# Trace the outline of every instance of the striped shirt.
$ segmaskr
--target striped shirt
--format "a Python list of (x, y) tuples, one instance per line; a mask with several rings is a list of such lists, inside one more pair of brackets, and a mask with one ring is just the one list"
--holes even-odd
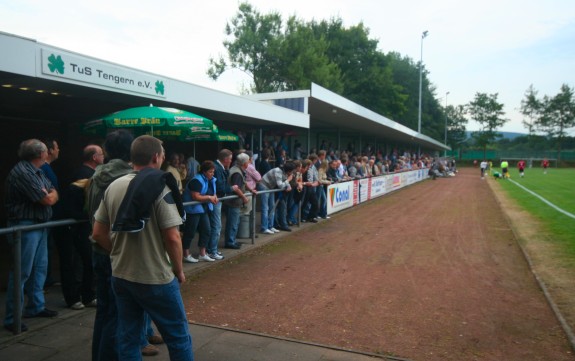
[(245, 171), (245, 177), (246, 183), (250, 189), (256, 189), (256, 184), (261, 181), (262, 177), (258, 171), (256, 169), (253, 164), (250, 163)]
[(5, 187), (5, 206), (9, 219), (15, 219), (22, 220), (26, 219), (41, 222), (49, 221), (52, 216), (52, 210), (51, 206), (46, 206), (39, 203), (47, 194), (46, 192), (53, 188), (52, 184), (41, 169), (37, 168), (31, 163), (27, 161), (19, 161), (10, 172), (6, 180)]
[(315, 182), (319, 181), (319, 177), (318, 170), (315, 166), (316, 165), (311, 165), (307, 172), (307, 181), (312, 183)]

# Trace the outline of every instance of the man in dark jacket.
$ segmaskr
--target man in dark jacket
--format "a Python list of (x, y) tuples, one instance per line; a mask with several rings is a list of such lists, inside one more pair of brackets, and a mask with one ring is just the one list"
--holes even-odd
[[(92, 360), (118, 360), (116, 340), (117, 318), (117, 312), (114, 294), (111, 287), (111, 275), (112, 271), (109, 252), (92, 240), (92, 249), (93, 269), (96, 279), (97, 301), (97, 308), (93, 332), (92, 351)], [(129, 164), (130, 158), (130, 147), (134, 137), (129, 132), (122, 130), (118, 130), (107, 135), (104, 145), (104, 149), (109, 160), (108, 163), (98, 166), (88, 185), (86, 196), (88, 216), (91, 222), (107, 188), (113, 181), (131, 172), (133, 167)]]
[(93, 237), (96, 242), (110, 253), (112, 268), (111, 285), (115, 295), (118, 312), (117, 346), (119, 360), (140, 359), (141, 333), (144, 313), (148, 313), (157, 324), (168, 347), (171, 360), (193, 361), (192, 345), (179, 285), (185, 281), (182, 264), (182, 248), (179, 227), (182, 223), (183, 207), (175, 177), (159, 169), (166, 156), (160, 140), (146, 134), (134, 139), (131, 148), (131, 159), (134, 171), (112, 182), (106, 190), (99, 207), (94, 216)]
[[(228, 195), (232, 195), (232, 191), (231, 187), (228, 183), (228, 174), (232, 159), (232, 152), (227, 149), (222, 149), (218, 154), (218, 159), (214, 162), (215, 168), (214, 178), (216, 178), (216, 189), (217, 197), (220, 198)], [(210, 213), (210, 218), (211, 234), (207, 249), (208, 254), (211, 258), (219, 260), (224, 258), (222, 254), (218, 251), (218, 245), (222, 228), (221, 216), (222, 210), (222, 202), (218, 202), (214, 207), (213, 212)]]
[[(93, 277), (91, 242), (89, 238), (92, 226), (87, 222), (67, 226), (65, 236), (56, 239), (60, 263), (60, 273), (63, 295), (67, 306), (75, 310), (82, 310), (86, 305), (92, 307), (96, 306)], [(83, 163), (74, 173), (71, 184), (64, 190), (62, 200), (63, 217), (81, 220), (87, 220), (88, 216), (85, 210), (85, 186), (94, 173), (97, 166), (103, 164), (104, 154), (100, 146), (91, 144), (84, 148), (82, 157)]]

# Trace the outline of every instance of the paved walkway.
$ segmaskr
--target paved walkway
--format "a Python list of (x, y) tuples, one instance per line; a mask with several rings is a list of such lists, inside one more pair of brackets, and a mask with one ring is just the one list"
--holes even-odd
[[(81, 311), (74, 311), (66, 307), (59, 287), (51, 287), (46, 294), (46, 303), (49, 309), (59, 310), (59, 316), (52, 319), (24, 319), (29, 331), (15, 336), (3, 329), (0, 330), (0, 360), (7, 361), (44, 360), (48, 361), (67, 360), (87, 361), (91, 359), (91, 342), (95, 310), (87, 308)], [(250, 333), (224, 329), (204, 325), (190, 324), (190, 333), (192, 334), (195, 359), (201, 361), (279, 361), (286, 360), (329, 361), (401, 360), (397, 358), (385, 358), (375, 355), (362, 354), (328, 347)], [(280, 233), (275, 235), (260, 235), (253, 246), (250, 240), (243, 240), (245, 243), (241, 250), (222, 250), (228, 259), (275, 240), (283, 235)], [(218, 263), (216, 262), (203, 262), (196, 264), (185, 264), (186, 275), (192, 275)], [(151, 360), (160, 361), (169, 360), (167, 348), (162, 344), (159, 356), (145, 358)], [(0, 316), (3, 320), (6, 291), (0, 292)], [(313, 224), (303, 224), (301, 228), (313, 226)], [(299, 227), (293, 227), (295, 232)]]

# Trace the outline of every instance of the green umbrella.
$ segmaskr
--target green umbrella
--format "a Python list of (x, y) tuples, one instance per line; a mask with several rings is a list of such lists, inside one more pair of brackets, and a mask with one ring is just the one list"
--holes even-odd
[(223, 130), (217, 130), (219, 131), (209, 134), (196, 134), (192, 136), (186, 138), (185, 140), (193, 141), (193, 156), (195, 159), (196, 153), (196, 141), (208, 141), (231, 142), (235, 142), (239, 141), (239, 137), (231, 132)]
[(151, 105), (148, 107), (139, 107), (131, 108), (116, 112), (95, 120), (87, 122), (83, 125), (83, 132), (87, 134), (101, 135), (105, 135), (108, 131), (118, 129), (131, 129), (135, 135), (149, 134), (162, 139), (187, 140), (188, 137), (192, 137), (198, 135), (209, 135), (217, 132), (217, 128), (211, 120), (193, 113), (173, 108), (155, 107)]
[(239, 141), (239, 137), (235, 134), (231, 132), (223, 130), (216, 130), (218, 131), (208, 134), (195, 134), (188, 137), (184, 140), (195, 141), (209, 141), (230, 142), (235, 142)]

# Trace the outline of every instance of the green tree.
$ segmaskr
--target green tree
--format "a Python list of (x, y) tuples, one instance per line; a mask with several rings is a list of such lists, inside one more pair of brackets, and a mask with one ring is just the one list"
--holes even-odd
[(465, 107), (461, 105), (456, 106), (449, 106), (446, 108), (447, 126), (447, 143), (451, 148), (453, 150), (459, 149), (461, 145), (467, 138), (466, 131), (466, 127), (468, 120), (465, 115), (466, 113)]
[(344, 86), (341, 77), (340, 70), (337, 65), (330, 60), (327, 54), (329, 44), (323, 36), (317, 37), (309, 26), (293, 16), (288, 19), (284, 36), (284, 40), (281, 47), (279, 75), (284, 82), (282, 90), (296, 90), (309, 88), (311, 81), (337, 93), (342, 93)]
[[(389, 52), (387, 56), (392, 71), (394, 84), (398, 87), (404, 100), (403, 105), (405, 111), (401, 113), (395, 113), (393, 119), (406, 126), (412, 129), (418, 129), (419, 87), (419, 64), (414, 62), (411, 58), (402, 55), (396, 52)], [(437, 98), (435, 92), (435, 88), (428, 79), (428, 73), (424, 66), (422, 70), (422, 133), (423, 133), (435, 139), (443, 141), (444, 111)]]
[(539, 120), (542, 108), (541, 101), (537, 97), (537, 92), (531, 84), (525, 94), (525, 98), (521, 102), (520, 111), (525, 117), (522, 122), (524, 126), (528, 129), (529, 136), (531, 136), (536, 128), (537, 124)]
[[(369, 38), (369, 30), (362, 23), (346, 28), (340, 18), (319, 21), (303, 22), (292, 15), (284, 25), (280, 15), (276, 13), (262, 15), (248, 3), (240, 3), (239, 11), (226, 26), (225, 32), (228, 38), (223, 42), (228, 54), (226, 58), (210, 59), (208, 74), (215, 81), (226, 70), (232, 68), (241, 70), (250, 76), (253, 81), (248, 92), (272, 92), (286, 90), (307, 89), (314, 82), (363, 106), (411, 128), (416, 130), (417, 120), (419, 77), (419, 69), (410, 58), (394, 53), (385, 54), (378, 49), (378, 40)], [(427, 72), (424, 68), (423, 75), (422, 128), (426, 134), (438, 140), (443, 140), (444, 113), (434, 94), (435, 90), (427, 78)]]
[(386, 56), (377, 49), (379, 41), (369, 38), (369, 29), (365, 27), (363, 23), (345, 28), (341, 18), (333, 18), (328, 21), (324, 20), (319, 22), (312, 21), (308, 25), (313, 31), (317, 38), (324, 38), (328, 43), (327, 56), (340, 70), (344, 86), (341, 95), (369, 109), (393, 119), (405, 112), (405, 96), (402, 92), (402, 88), (395, 83), (393, 77), (393, 71)]
[(537, 123), (538, 129), (546, 132), (551, 137), (556, 139), (557, 149), (557, 158), (560, 160), (562, 145), (564, 140), (567, 135), (567, 129), (575, 127), (575, 109), (574, 90), (566, 84), (563, 84), (558, 94), (553, 97), (544, 96), (542, 102), (542, 110)]
[(249, 75), (253, 82), (249, 90), (257, 93), (279, 91), (282, 87), (282, 81), (278, 71), (281, 60), (281, 44), (283, 39), (282, 28), (282, 20), (279, 13), (273, 13), (262, 15), (246, 2), (240, 4), (238, 13), (232, 18), (231, 22), (226, 24), (225, 33), (230, 39), (223, 42), (228, 54), (227, 62), (222, 56), (218, 59), (210, 58), (210, 66), (207, 73), (212, 79), (217, 80), (222, 73), (230, 68), (238, 69)]
[(494, 142), (500, 135), (497, 131), (497, 129), (505, 124), (509, 120), (504, 118), (503, 104), (497, 102), (498, 93), (490, 94), (476, 92), (475, 99), (467, 104), (467, 112), (470, 117), (479, 124), (481, 129), (473, 134), (477, 144), (483, 148), (484, 152), (484, 158), (486, 155), (487, 145)]

